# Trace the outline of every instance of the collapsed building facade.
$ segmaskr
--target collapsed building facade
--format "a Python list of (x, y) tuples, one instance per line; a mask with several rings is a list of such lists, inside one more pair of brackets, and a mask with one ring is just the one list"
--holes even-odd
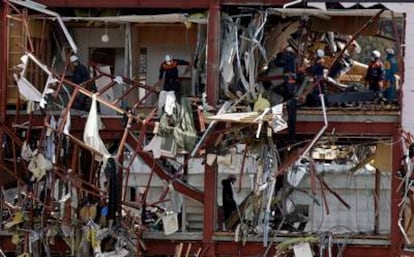
[[(412, 24), (409, 4), (362, 5), (289, 3), (281, 1), (137, 1), (38, 1), (5, 0), (1, 3), (2, 81), (0, 94), (1, 174), (1, 254), (7, 256), (322, 256), (401, 256), (409, 255), (414, 233), (412, 221), (412, 162), (414, 148), (410, 119), (410, 51), (409, 29)], [(365, 55), (376, 49), (385, 54), (385, 48), (394, 50), (399, 69), (394, 75), (395, 95), (391, 99), (368, 88), (366, 81), (369, 60)], [(159, 72), (165, 53), (188, 62), (188, 70), (180, 69), (181, 96), (162, 90)], [(77, 84), (70, 61), (73, 54), (88, 67), (89, 79)], [(311, 72), (319, 50), (323, 50), (323, 75), (318, 77)], [(294, 72), (286, 73), (287, 61), (291, 61)], [(295, 92), (288, 92), (288, 83), (294, 84)]]

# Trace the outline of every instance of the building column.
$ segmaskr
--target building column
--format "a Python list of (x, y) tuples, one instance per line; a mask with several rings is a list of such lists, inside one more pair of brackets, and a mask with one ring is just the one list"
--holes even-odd
[(204, 256), (210, 257), (215, 256), (215, 245), (213, 240), (213, 236), (216, 228), (217, 214), (217, 164), (215, 161), (210, 167), (206, 162), (205, 166), (204, 181), (204, 192), (203, 219), (203, 238), (204, 252)]
[(8, 41), (7, 37), (8, 31), (8, 21), (7, 17), (8, 11), (8, 6), (5, 2), (0, 2), (1, 21), (0, 26), (0, 38), (1, 42), (0, 57), (0, 62), (2, 63), (2, 67), (0, 70), (1, 89), (0, 90), (0, 121), (1, 123), (5, 122), (6, 117), (7, 101), (7, 90), (8, 60), (7, 52), (8, 48)]
[(219, 84), (219, 65), (220, 53), (221, 23), (221, 12), (220, 0), (210, 0), (209, 3), (208, 29), (207, 34), (207, 80), (206, 85), (207, 101), (210, 106), (215, 106), (218, 98)]
[[(390, 216), (391, 220), (390, 224), (391, 228), (391, 232), (390, 237), (391, 243), (390, 247), (389, 256), (392, 257), (400, 256), (402, 250), (403, 244), (404, 246), (402, 235), (398, 226), (399, 216), (400, 209), (399, 204), (402, 198), (401, 190), (397, 190), (401, 182), (397, 175), (398, 171), (401, 167), (401, 159), (403, 155), (401, 143), (394, 143), (392, 149), (392, 163), (391, 186), (391, 214)], [(394, 142), (399, 142), (401, 138), (401, 134), (399, 132), (396, 128), (392, 140)]]

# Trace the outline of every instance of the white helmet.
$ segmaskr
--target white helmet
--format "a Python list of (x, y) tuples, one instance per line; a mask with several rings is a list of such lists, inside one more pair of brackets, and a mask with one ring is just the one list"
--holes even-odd
[(70, 62), (72, 63), (79, 60), (78, 56), (74, 55), (73, 55), (71, 56), (70, 57)]
[(172, 59), (171, 55), (167, 54), (166, 56), (165, 54), (165, 61), (167, 62), (171, 62), (172, 60)]
[(292, 52), (293, 54), (294, 51), (292, 47), (291, 46), (287, 46), (289, 47), (286, 47), (285, 51), (286, 49), (286, 52)]
[(316, 57), (317, 57), (321, 58), (325, 56), (324, 50), (322, 49), (317, 49), (316, 53)]
[(373, 50), (372, 53), (372, 57), (377, 58), (375, 59), (379, 59), (381, 57), (381, 53), (377, 50)]
[(395, 53), (394, 49), (392, 48), (388, 48), (385, 50), (387, 54), (391, 54), (394, 55)]

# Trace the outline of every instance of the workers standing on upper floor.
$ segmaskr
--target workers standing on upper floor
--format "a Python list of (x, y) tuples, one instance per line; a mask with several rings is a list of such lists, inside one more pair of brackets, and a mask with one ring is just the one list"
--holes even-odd
[(183, 60), (177, 59), (173, 59), (171, 55), (168, 54), (165, 56), (165, 60), (161, 63), (160, 67), (159, 78), (160, 81), (164, 79), (163, 88), (162, 90), (167, 91), (174, 91), (178, 102), (180, 102), (181, 93), (180, 92), (180, 86), (179, 73), (178, 66), (182, 65), (186, 65), (190, 68), (190, 62)]
[(368, 66), (368, 68), (366, 76), (366, 82), (369, 86), (369, 90), (375, 92), (378, 96), (382, 98), (383, 96), (383, 84), (385, 75), (385, 71), (383, 62), (381, 60), (381, 54), (378, 50), (374, 50), (371, 54), (371, 59), (372, 59)]
[(395, 52), (393, 48), (387, 48), (386, 51), (387, 55), (384, 63), (385, 73), (384, 97), (390, 102), (395, 101), (396, 95), (396, 79), (395, 74), (399, 71), (398, 66), (398, 62), (395, 56)]

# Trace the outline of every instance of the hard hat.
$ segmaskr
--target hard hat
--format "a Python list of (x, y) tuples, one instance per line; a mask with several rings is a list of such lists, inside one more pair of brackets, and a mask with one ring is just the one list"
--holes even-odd
[(237, 177), (234, 175), (232, 174), (228, 176), (228, 180), (232, 181), (233, 182), (237, 180)]
[(373, 57), (378, 59), (379, 58), (381, 57), (381, 53), (377, 50), (373, 50), (375, 51), (372, 51), (372, 55)]
[(171, 62), (172, 60), (172, 59), (171, 55), (167, 54), (166, 56), (165, 54), (165, 61), (167, 62)]
[(387, 54), (391, 54), (394, 55), (395, 53), (393, 48), (388, 48), (385, 50)]
[(288, 46), (288, 48), (287, 46), (285, 50), (288, 52), (292, 52), (293, 54), (294, 51), (292, 47), (290, 46)]
[(70, 58), (70, 62), (72, 63), (79, 60), (78, 56), (74, 55), (73, 54)]
[(317, 49), (316, 53), (316, 57), (317, 57), (321, 58), (325, 56), (324, 50), (320, 49)]

